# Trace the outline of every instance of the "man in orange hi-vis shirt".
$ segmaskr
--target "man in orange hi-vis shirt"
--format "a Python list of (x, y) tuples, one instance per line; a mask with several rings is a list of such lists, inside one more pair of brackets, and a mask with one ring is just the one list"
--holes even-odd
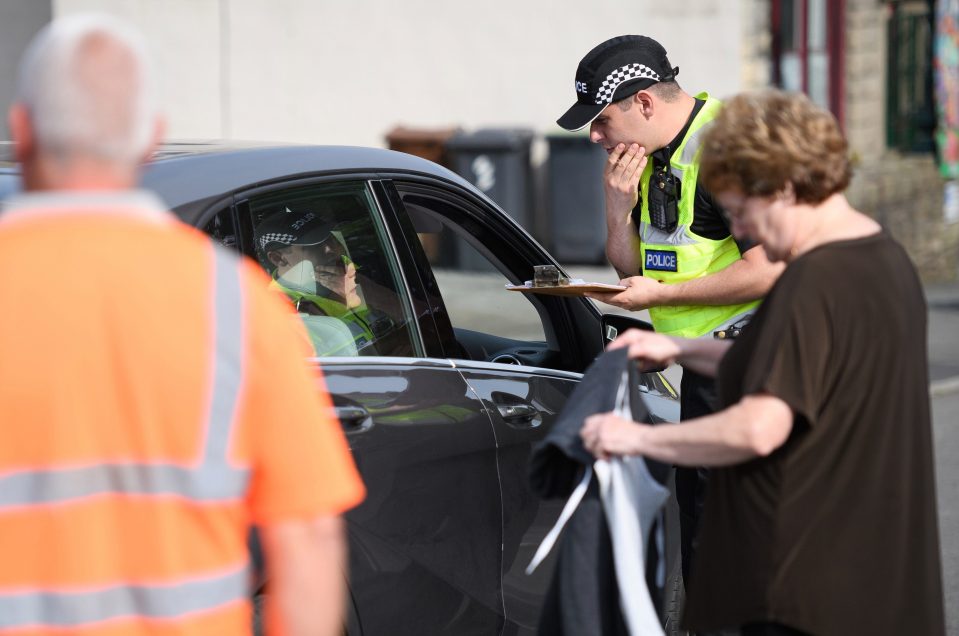
[(151, 76), (140, 35), (106, 17), (79, 16), (55, 21), (37, 36), (22, 61), (17, 99), (8, 116), (26, 193), (9, 200), (0, 218), (0, 503), (0, 634), (209, 635), (250, 633), (248, 531), (252, 523), (259, 527), (271, 585), (266, 625), (275, 633), (312, 634), (341, 633), (345, 598), (346, 545), (340, 513), (362, 500), (365, 492), (321, 382), (309, 371), (290, 309), (268, 289), (269, 281), (254, 263), (241, 260), (180, 223), (147, 193), (135, 189), (140, 161), (150, 153), (162, 130), (153, 103)]

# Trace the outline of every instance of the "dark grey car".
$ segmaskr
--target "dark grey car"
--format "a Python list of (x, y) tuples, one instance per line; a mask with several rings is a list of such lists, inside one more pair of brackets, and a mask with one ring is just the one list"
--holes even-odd
[[(522, 572), (564, 502), (542, 502), (528, 489), (527, 466), (531, 445), (543, 437), (583, 372), (612, 335), (639, 322), (620, 316), (603, 316), (585, 299), (512, 293), (502, 287), (532, 278), (534, 265), (557, 264), (524, 230), (467, 181), (437, 165), (409, 155), (379, 149), (298, 146), (237, 148), (206, 144), (167, 145), (147, 168), (143, 184), (156, 191), (179, 217), (225, 245), (255, 258), (258, 224), (285, 210), (313, 211), (331, 223), (354, 265), (363, 306), (328, 313), (302, 311), (328, 388), (369, 493), (365, 502), (347, 514), (350, 549), (350, 634), (516, 634), (533, 632), (551, 570), (549, 562), (529, 578)], [(657, 419), (678, 420), (676, 393), (659, 374), (644, 374), (642, 388)], [(0, 197), (17, 187), (14, 167), (0, 167)]]

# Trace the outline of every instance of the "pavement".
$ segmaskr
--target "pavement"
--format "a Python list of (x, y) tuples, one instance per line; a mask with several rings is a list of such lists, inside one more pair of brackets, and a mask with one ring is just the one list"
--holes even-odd
[(929, 361), (930, 391), (933, 397), (959, 393), (959, 283), (927, 285), (925, 289), (929, 311)]
[[(930, 394), (933, 398), (959, 393), (959, 282), (930, 284), (925, 286), (928, 309), (928, 346)], [(617, 282), (618, 278), (613, 268), (597, 266), (569, 265), (563, 267), (570, 276), (592, 282)], [(635, 316), (648, 320), (648, 312), (630, 312), (606, 305), (596, 304), (603, 313), (621, 313)], [(677, 386), (680, 372), (676, 367), (666, 371), (667, 378)]]
[(936, 469), (938, 512), (944, 599), (948, 636), (959, 636), (959, 425), (959, 391), (935, 397), (931, 400), (934, 434), (934, 452)]

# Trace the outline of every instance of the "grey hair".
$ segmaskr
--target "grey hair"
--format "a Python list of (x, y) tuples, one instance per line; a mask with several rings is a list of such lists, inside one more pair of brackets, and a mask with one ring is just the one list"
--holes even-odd
[[(129, 25), (113, 17), (93, 14), (83, 14), (56, 19), (39, 32), (27, 49), (20, 63), (16, 100), (28, 110), (39, 150), (64, 158), (82, 155), (113, 163), (130, 163), (142, 158), (152, 140), (157, 113), (155, 78), (143, 36)], [(98, 54), (97, 46), (113, 48)]]

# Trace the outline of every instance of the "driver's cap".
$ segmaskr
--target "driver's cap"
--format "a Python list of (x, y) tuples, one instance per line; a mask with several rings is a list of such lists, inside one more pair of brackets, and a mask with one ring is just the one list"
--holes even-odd
[(331, 236), (332, 226), (324, 222), (322, 218), (314, 212), (294, 212), (287, 207), (282, 211), (272, 215), (263, 220), (257, 227), (254, 233), (254, 240), (256, 251), (264, 253), (269, 250), (292, 245), (316, 245), (322, 243)]

